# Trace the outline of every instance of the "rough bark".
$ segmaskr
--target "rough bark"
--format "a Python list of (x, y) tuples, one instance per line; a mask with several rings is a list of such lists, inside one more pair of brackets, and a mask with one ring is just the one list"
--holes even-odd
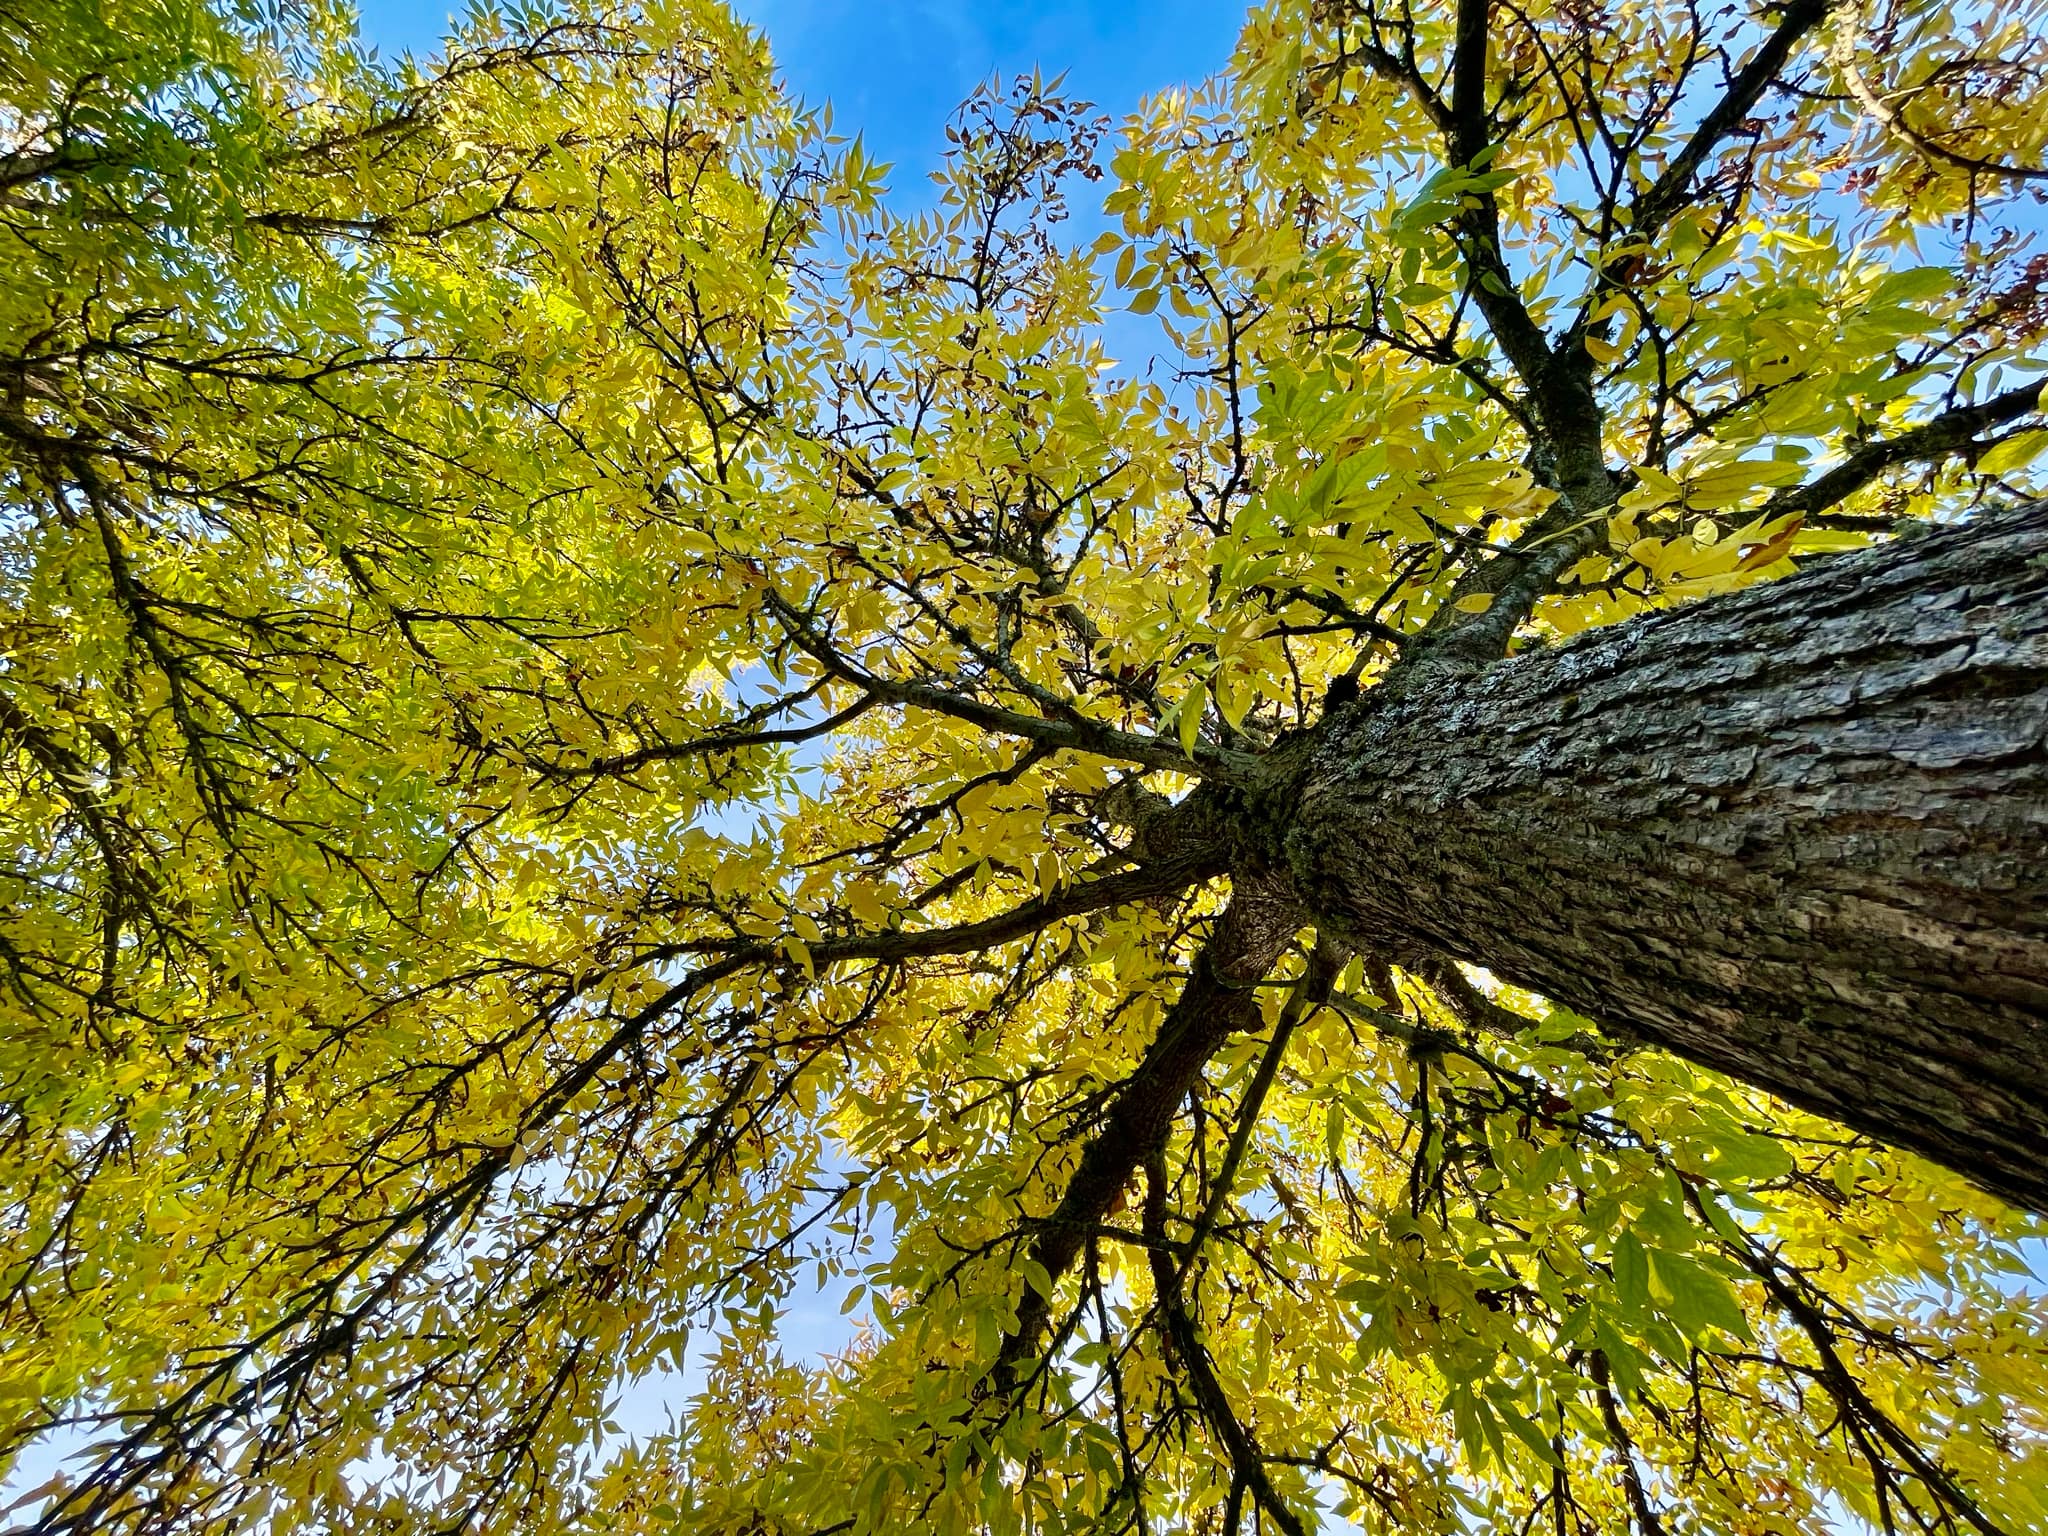
[(1892, 1144), (1913, 1149), (2021, 1205), (2048, 1212), (2048, 503), (2035, 504), (1822, 563), (1792, 578), (1614, 628), (1467, 675), (1432, 673), (1367, 695), (1326, 725), (1284, 834), (1296, 885), (1316, 919), (1366, 947), (1450, 954)]

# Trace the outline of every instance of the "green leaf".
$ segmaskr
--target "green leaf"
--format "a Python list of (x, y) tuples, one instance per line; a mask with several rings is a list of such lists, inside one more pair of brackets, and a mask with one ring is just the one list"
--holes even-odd
[(1645, 1360), (1641, 1352), (1617, 1332), (1604, 1319), (1595, 1321), (1594, 1337), (1608, 1363), (1614, 1381), (1626, 1394), (1635, 1395), (1643, 1389)]
[(1612, 1264), (1616, 1293), (1622, 1307), (1629, 1312), (1640, 1312), (1649, 1304), (1649, 1268), (1644, 1246), (1630, 1231), (1623, 1231), (1615, 1240), (1612, 1253)]
[(1669, 1302), (1669, 1316), (1688, 1337), (1698, 1341), (1714, 1328), (1736, 1339), (1747, 1340), (1753, 1336), (1733, 1290), (1723, 1278), (1696, 1261), (1659, 1249), (1650, 1249), (1649, 1256), (1654, 1281)]
[(1715, 1137), (1711, 1143), (1715, 1154), (1704, 1170), (1718, 1182), (1736, 1181), (1761, 1182), (1782, 1178), (1792, 1172), (1796, 1163), (1790, 1151), (1777, 1139), (1769, 1136), (1737, 1132)]
[(1565, 1464), (1555, 1448), (1536, 1423), (1503, 1398), (1507, 1394), (1496, 1385), (1496, 1390), (1489, 1393), (1493, 1410), (1505, 1427), (1543, 1463), (1561, 1469)]

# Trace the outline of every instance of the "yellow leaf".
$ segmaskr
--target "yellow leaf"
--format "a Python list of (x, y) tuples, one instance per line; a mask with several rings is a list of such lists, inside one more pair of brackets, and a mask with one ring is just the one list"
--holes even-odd
[(1208, 701), (1208, 690), (1204, 683), (1197, 679), (1190, 688), (1181, 705), (1178, 722), (1179, 739), (1183, 751), (1192, 755), (1195, 748)]
[(878, 926), (886, 922), (890, 909), (875, 882), (863, 879), (849, 882), (844, 893), (846, 904), (857, 920), (867, 925)]
[(1995, 475), (2027, 466), (2048, 449), (2048, 430), (2033, 430), (2015, 434), (2000, 441), (1979, 457), (1974, 466), (1980, 474)]

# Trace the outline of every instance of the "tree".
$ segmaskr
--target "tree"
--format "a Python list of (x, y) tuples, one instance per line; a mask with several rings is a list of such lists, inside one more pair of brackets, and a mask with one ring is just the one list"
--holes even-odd
[[(1695, 6), (1275, 4), (1253, 14), (1228, 74), (1109, 127), (1038, 79), (966, 104), (931, 213), (892, 215), (878, 165), (774, 90), (764, 43), (711, 2), (476, 11), (433, 64), (376, 60), (340, 11), (170, 1), (144, 13), (70, 1), (2, 11), (5, 580), (0, 1446), (92, 1442), (21, 1507), (38, 1530), (1306, 1531), (1337, 1508), (1369, 1530), (1822, 1531), (1840, 1506), (1883, 1528), (2014, 1534), (2048, 1522), (2048, 1334), (2019, 1244), (2043, 1232), (2048, 960), (2048, 512), (2036, 498), (2048, 257), (2036, 252), (2048, 31), (2037, 6)], [(830, 1361), (787, 1358), (777, 1311), (809, 1293), (843, 1304), (855, 1333)], [(620, 1449), (608, 1419), (625, 1384), (690, 1394), (679, 1428)], [(1162, 372), (1110, 366), (1109, 309), (1159, 317)], [(1059, 229), (1107, 158), (1109, 234), (1086, 246)]]

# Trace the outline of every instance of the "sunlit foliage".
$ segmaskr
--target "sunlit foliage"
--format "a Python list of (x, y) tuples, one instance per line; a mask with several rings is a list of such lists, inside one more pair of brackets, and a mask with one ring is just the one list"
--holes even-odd
[[(337, 5), (0, 4), (0, 826), (0, 1448), (91, 1445), (17, 1514), (50, 1530), (1301, 1532), (1337, 1510), (1368, 1531), (1819, 1533), (1845, 1509), (1883, 1528), (2014, 1535), (2048, 1527), (2048, 1325), (2019, 1243), (2041, 1229), (1955, 1178), (1444, 961), (1343, 952), (1299, 912), (1259, 913), (1227, 839), (1188, 838), (1170, 807), (1236, 785), (1422, 643), (1483, 657), (1764, 578), (1912, 519), (2040, 489), (2048, 17), (2037, 3), (1738, 6), (1278, 1), (1252, 13), (1229, 73), (1113, 127), (1040, 80), (990, 88), (963, 107), (929, 213), (892, 214), (882, 169), (777, 92), (767, 43), (708, 0), (477, 9), (431, 63), (376, 59)], [(782, 1353), (776, 1309), (818, 1294), (851, 1317), (843, 1354)], [(675, 1397), (678, 1429), (622, 1450), (607, 1418), (643, 1377)], [(1104, 318), (1155, 315), (1161, 361), (1110, 357)], [(1068, 240), (1069, 206), (1106, 198), (1108, 234)]]

